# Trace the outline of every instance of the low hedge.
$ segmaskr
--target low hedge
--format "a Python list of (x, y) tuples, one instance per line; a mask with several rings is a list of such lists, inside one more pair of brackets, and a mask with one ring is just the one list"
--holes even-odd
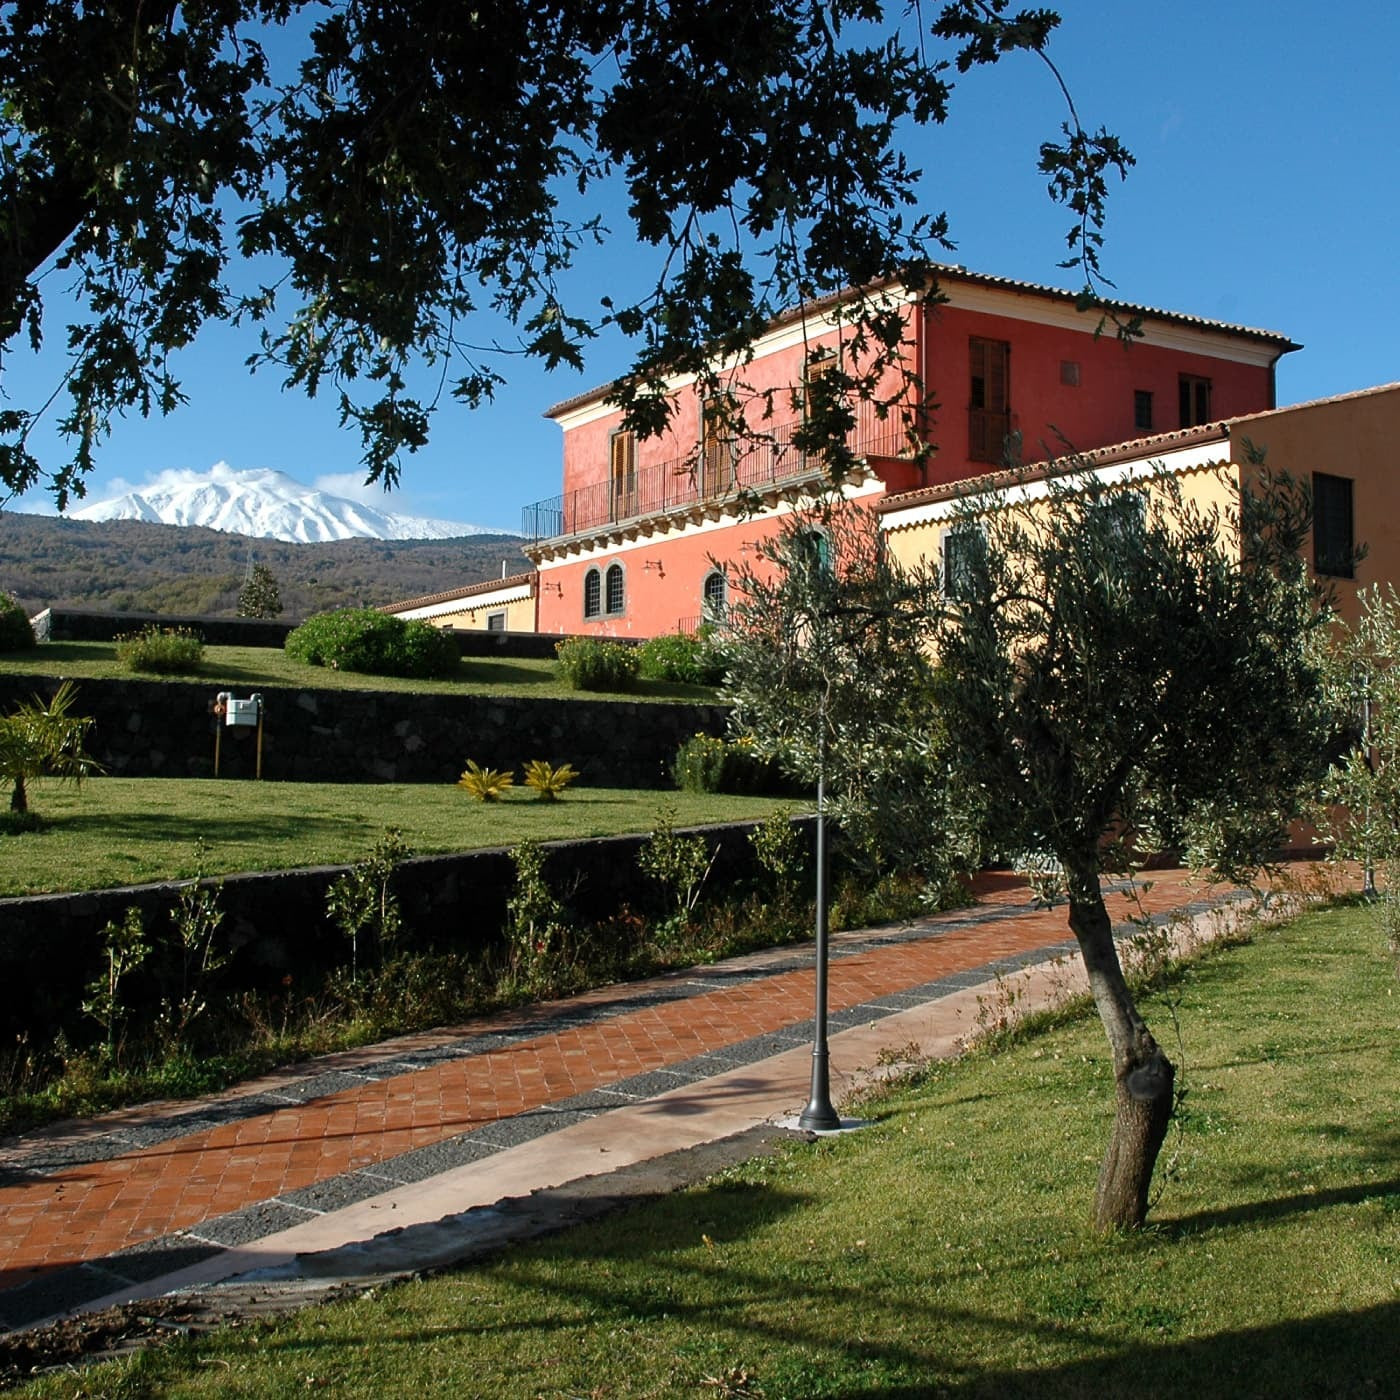
[(406, 621), (372, 609), (343, 609), (314, 616), (289, 633), (284, 648), (289, 656), (306, 664), (365, 674), (425, 679), (452, 677), (460, 666), (460, 654), (453, 636), (420, 620)]

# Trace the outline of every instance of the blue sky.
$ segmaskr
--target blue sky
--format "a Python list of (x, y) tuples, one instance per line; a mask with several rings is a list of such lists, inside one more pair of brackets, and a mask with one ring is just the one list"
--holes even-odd
[[(1399, 379), (1400, 255), (1400, 7), (1343, 0), (1325, 8), (1295, 0), (1183, 0), (1173, 5), (1115, 0), (1065, 0), (1054, 52), (1087, 126), (1107, 125), (1133, 150), (1139, 164), (1112, 192), (1103, 265), (1124, 300), (1283, 332), (1305, 346), (1278, 366), (1279, 401), (1296, 402)], [(214, 326), (175, 365), (191, 402), (166, 419), (119, 421), (88, 484), (92, 501), (174, 470), (271, 467), (393, 510), (515, 531), (523, 506), (560, 490), (560, 433), (540, 415), (553, 403), (608, 380), (626, 365), (626, 347), (616, 341), (594, 342), (583, 375), (513, 361), (504, 366), (511, 382), (481, 411), (449, 407), (438, 417), (430, 447), (406, 460), (399, 490), (361, 492), (357, 438), (338, 427), (333, 401), (282, 392), (275, 373), (250, 375), (243, 362), (254, 346), (248, 334)], [(927, 208), (946, 210), (958, 251), (948, 257), (975, 270), (1058, 285), (1078, 285), (1057, 263), (1064, 257), (1065, 212), (1050, 203), (1034, 165), (1040, 140), (1057, 132), (1063, 111), (1053, 81), (1034, 57), (1022, 55), (959, 81), (946, 127), (911, 138), (909, 158), (924, 170)], [(637, 275), (644, 255), (620, 241), (581, 265), (569, 297), (582, 309)], [(30, 367), (18, 354), (7, 360), (4, 389), (18, 403), (44, 396), (54, 387), (53, 361)], [(39, 452), (62, 462), (63, 444), (41, 434)], [(31, 493), (17, 508), (50, 510), (43, 493)]]

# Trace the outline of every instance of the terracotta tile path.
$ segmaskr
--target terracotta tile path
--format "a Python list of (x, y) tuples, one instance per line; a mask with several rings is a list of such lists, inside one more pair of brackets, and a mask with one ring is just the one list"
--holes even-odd
[[(810, 950), (788, 948), (399, 1040), (268, 1077), (202, 1103), (148, 1106), (0, 1145), (0, 1323), (16, 1325), (44, 1308), (15, 1304), (57, 1271), (120, 1254), (139, 1261), (143, 1246), (165, 1245), (156, 1273), (170, 1265), (172, 1237), (197, 1256), (443, 1168), (435, 1155), (452, 1146), (455, 1164), (681, 1082), (668, 1074), (715, 1074), (704, 1057), (729, 1053), (756, 1059), (809, 1038), (813, 991)], [(844, 1010), (888, 1006), (890, 996), (939, 994), (930, 985), (963, 975), (962, 987), (992, 975), (991, 965), (1052, 955), (1068, 939), (1065, 911), (1032, 909), (1023, 886), (1007, 877), (987, 876), (980, 882), (978, 907), (925, 919), (908, 928), (871, 930), (834, 938), (830, 998), (834, 1031)], [(1181, 871), (1167, 871), (1137, 896), (1145, 913), (1160, 914), (1211, 897)], [(1124, 893), (1109, 899), (1116, 920), (1138, 912)]]

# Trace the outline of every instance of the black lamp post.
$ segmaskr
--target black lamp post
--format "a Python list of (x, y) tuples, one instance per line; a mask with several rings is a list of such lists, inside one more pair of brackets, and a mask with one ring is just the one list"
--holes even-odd
[(816, 830), (816, 899), (815, 903), (816, 945), (815, 1012), (810, 1097), (797, 1122), (800, 1128), (813, 1131), (837, 1131), (841, 1126), (841, 1121), (830, 1101), (827, 1020), (828, 922), (827, 899), (827, 862), (825, 816), (825, 750), (826, 692), (824, 684), (819, 696), (818, 719), (818, 772)]

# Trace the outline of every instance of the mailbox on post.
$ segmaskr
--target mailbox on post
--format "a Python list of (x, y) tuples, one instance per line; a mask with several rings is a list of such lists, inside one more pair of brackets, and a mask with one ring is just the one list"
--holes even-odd
[(261, 694), (255, 693), (246, 698), (238, 698), (227, 692), (220, 692), (216, 697), (212, 710), (216, 722), (215, 737), (214, 776), (219, 777), (222, 733), (224, 728), (256, 728), (256, 778), (261, 779), (263, 740), (263, 703)]

